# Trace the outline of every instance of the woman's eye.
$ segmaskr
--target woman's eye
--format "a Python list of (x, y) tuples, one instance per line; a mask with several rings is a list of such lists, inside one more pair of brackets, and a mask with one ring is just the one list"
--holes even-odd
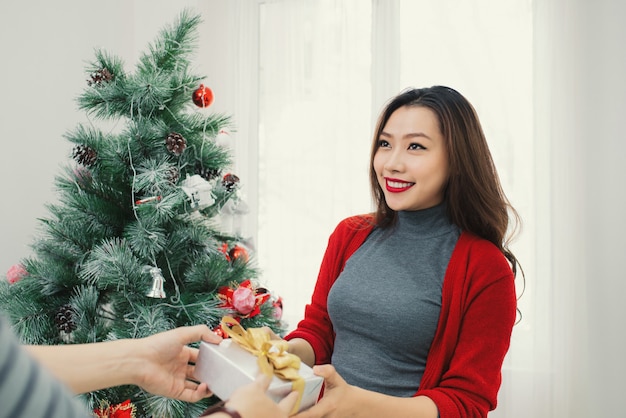
[(382, 139), (378, 141), (378, 147), (380, 148), (384, 147), (388, 147), (390, 146), (388, 141)]
[(424, 149), (426, 148), (417, 143), (411, 143), (408, 148), (410, 150), (415, 150)]

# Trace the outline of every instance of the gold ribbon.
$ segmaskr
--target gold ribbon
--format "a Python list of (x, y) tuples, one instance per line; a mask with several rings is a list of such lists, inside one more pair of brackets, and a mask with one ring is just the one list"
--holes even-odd
[(243, 348), (257, 357), (257, 363), (261, 372), (270, 377), (276, 376), (284, 380), (292, 381), (292, 390), (299, 392), (299, 397), (290, 414), (293, 415), (298, 411), (304, 391), (305, 383), (304, 379), (300, 376), (299, 372), (301, 361), (299, 357), (293, 354), (287, 352), (288, 348), (288, 343), (284, 340), (271, 340), (268, 332), (259, 328), (250, 328), (246, 330), (233, 318), (229, 316), (222, 317), (221, 325), (224, 332)]

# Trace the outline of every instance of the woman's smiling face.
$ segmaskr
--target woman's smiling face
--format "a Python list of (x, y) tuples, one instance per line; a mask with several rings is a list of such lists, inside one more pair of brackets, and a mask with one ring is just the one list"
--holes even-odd
[(378, 147), (374, 156), (373, 164), (380, 186), (384, 193), (387, 205), (394, 211), (411, 211), (429, 208), (442, 202), (449, 171), (448, 156), (443, 135), (440, 130), (438, 119), (433, 111), (424, 106), (402, 106), (392, 113), (378, 138)]

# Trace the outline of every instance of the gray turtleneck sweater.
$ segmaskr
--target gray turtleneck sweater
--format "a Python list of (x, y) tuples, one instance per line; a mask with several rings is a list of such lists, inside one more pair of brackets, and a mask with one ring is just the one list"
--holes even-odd
[(398, 212), (398, 222), (392, 229), (375, 228), (365, 242), (348, 260), (343, 271), (332, 287), (328, 297), (328, 311), (336, 334), (332, 362), (339, 373), (348, 383), (366, 389), (394, 396), (407, 397), (413, 396), (417, 390), (425, 367), (427, 355), (434, 336), (440, 311), (443, 280), (452, 252), (460, 235), (460, 229), (451, 223), (446, 216), (444, 204), (432, 208), (410, 212)]

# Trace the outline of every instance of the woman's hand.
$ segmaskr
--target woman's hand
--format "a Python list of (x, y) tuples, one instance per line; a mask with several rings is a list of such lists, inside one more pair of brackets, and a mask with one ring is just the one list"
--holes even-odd
[(332, 365), (314, 366), (315, 374), (325, 379), (324, 395), (318, 403), (307, 410), (297, 414), (292, 418), (351, 418), (374, 417), (413, 418), (433, 418), (438, 417), (438, 409), (434, 402), (426, 396), (420, 396), (405, 398), (399, 398), (378, 393), (350, 385), (338, 374)]
[(255, 381), (236, 390), (225, 404), (230, 408), (234, 409), (244, 418), (287, 418), (291, 410), (294, 406), (298, 398), (298, 392), (291, 393), (277, 404), (265, 394), (272, 379), (264, 374), (260, 374)]
[(357, 406), (354, 396), (359, 389), (346, 383), (342, 377), (338, 374), (332, 365), (320, 365), (313, 368), (315, 374), (324, 378), (325, 381), (324, 394), (322, 398), (317, 404), (306, 410), (294, 416), (293, 418), (344, 418), (357, 416), (356, 410)]

